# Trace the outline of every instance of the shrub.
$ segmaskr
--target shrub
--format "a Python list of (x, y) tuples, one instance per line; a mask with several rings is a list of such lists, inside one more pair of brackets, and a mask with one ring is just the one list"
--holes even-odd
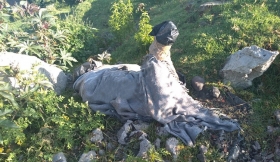
[(109, 25), (111, 29), (120, 43), (122, 41), (134, 30), (133, 19), (133, 6), (130, 0), (127, 0), (126, 3), (122, 0), (118, 0), (117, 2), (114, 2), (111, 8), (112, 15), (110, 16), (109, 21)]
[[(49, 12), (45, 9), (39, 9), (39, 7), (33, 4), (25, 4), (26, 7), (15, 6), (14, 10), (14, 14), (10, 15), (10, 16), (13, 21), (7, 21), (1, 24), (0, 29), (0, 41), (1, 39), (0, 48), (1, 52), (6, 51), (20, 53), (37, 56), (40, 59), (52, 64), (56, 64), (62, 68), (67, 69), (67, 65), (72, 65), (71, 62), (77, 61), (71, 55), (70, 49), (67, 49), (68, 42), (71, 37), (67, 35), (70, 33), (67, 29), (62, 29), (57, 27), (56, 17)], [(67, 58), (62, 52), (66, 50)], [(60, 62), (60, 60), (63, 55), (64, 60)], [(4, 10), (0, 12), (7, 12), (6, 15), (9, 12)]]
[[(53, 154), (62, 151), (66, 153), (75, 152), (79, 155), (87, 146), (88, 142), (86, 136), (94, 129), (98, 127), (103, 129), (103, 115), (97, 113), (93, 113), (88, 107), (87, 103), (81, 103), (77, 101), (72, 97), (68, 98), (61, 96), (57, 96), (54, 92), (47, 89), (48, 85), (48, 82), (44, 76), (40, 75), (37, 71), (33, 70), (26, 78), (26, 72), (15, 72), (11, 73), (11, 76), (15, 76), (19, 82), (20, 90), (12, 91), (11, 95), (15, 96), (15, 101), (11, 102), (4, 96), (0, 94), (0, 101), (6, 103), (1, 105), (0, 112), (7, 114), (9, 114), (4, 116), (6, 121), (14, 121), (19, 129), (6, 129), (0, 126), (0, 144), (1, 154), (0, 161), (10, 160), (13, 161), (17, 161), (20, 157), (22, 161), (51, 161)], [(12, 103), (17, 102), (18, 106)], [(1, 115), (0, 121), (4, 118)]]
[(67, 52), (72, 53), (73, 57), (79, 61), (86, 61), (87, 58), (91, 55), (96, 54), (98, 50), (96, 37), (95, 36), (96, 31), (97, 33), (97, 29), (93, 28), (90, 24), (83, 21), (78, 17), (74, 15), (68, 15), (65, 20), (58, 21), (57, 28), (57, 30), (65, 30), (67, 33), (66, 41), (65, 44), (60, 44), (60, 48), (65, 49)]
[(143, 12), (140, 18), (139, 26), (139, 30), (138, 31), (134, 36), (135, 39), (138, 44), (138, 45), (143, 52), (145, 51), (152, 42), (153, 41), (153, 37), (148, 34), (152, 31), (152, 26), (149, 24), (150, 18), (147, 12)]

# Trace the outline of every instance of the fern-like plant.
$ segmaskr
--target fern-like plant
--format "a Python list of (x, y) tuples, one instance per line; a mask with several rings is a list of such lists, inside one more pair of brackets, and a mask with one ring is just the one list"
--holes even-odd
[(148, 47), (152, 42), (153, 41), (153, 37), (148, 34), (152, 31), (152, 25), (149, 24), (150, 18), (148, 14), (148, 12), (144, 11), (146, 12), (143, 12), (140, 18), (139, 26), (139, 30), (138, 31), (134, 36), (135, 39), (138, 44), (141, 51), (146, 50)]

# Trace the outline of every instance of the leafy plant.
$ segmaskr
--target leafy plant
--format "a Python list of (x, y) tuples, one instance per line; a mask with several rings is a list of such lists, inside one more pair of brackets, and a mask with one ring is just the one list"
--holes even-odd
[(68, 63), (72, 68), (72, 65), (73, 67), (72, 62), (77, 62), (77, 61), (74, 57), (70, 56), (73, 55), (65, 50), (60, 50), (59, 57), (58, 61), (59, 61), (61, 65), (64, 65), (64, 67), (68, 67), (67, 66)]
[(132, 17), (133, 11), (133, 6), (130, 0), (124, 0), (126, 1), (120, 0), (116, 1), (118, 2), (114, 2), (111, 8), (112, 15), (110, 16), (109, 21), (109, 25), (111, 29), (116, 36), (118, 40), (116, 41), (120, 42), (124, 40), (133, 30), (133, 15)]
[(152, 43), (153, 39), (153, 37), (148, 34), (152, 31), (152, 25), (149, 24), (150, 18), (148, 14), (148, 12), (144, 11), (146, 12), (143, 12), (140, 18), (139, 27), (138, 31), (134, 36), (135, 39), (139, 46), (142, 51), (146, 50), (151, 43)]
[[(2, 140), (1, 147), (3, 156), (0, 157), (0, 160), (16, 160), (21, 155), (24, 160), (39, 161), (51, 161), (53, 154), (61, 150), (67, 150), (71, 152), (78, 147), (82, 147), (85, 148), (88, 143), (84, 137), (95, 128), (103, 128), (103, 115), (97, 112), (93, 113), (88, 107), (87, 103), (82, 103), (78, 102), (72, 97), (66, 98), (62, 96), (57, 96), (53, 91), (49, 91), (49, 83), (44, 76), (43, 76), (34, 70), (27, 74), (25, 71), (15, 72), (11, 72), (10, 76), (16, 76), (20, 90), (14, 91), (9, 91), (15, 96), (15, 100), (21, 108), (19, 109), (11, 104), (13, 102), (5, 102), (0, 110), (0, 125), (13, 126), (10, 121), (15, 122), (18, 127), (18, 130), (1, 128), (0, 136)], [(5, 99), (0, 94), (0, 101), (5, 101)]]
[[(65, 32), (67, 36), (64, 44), (60, 44), (60, 48), (61, 48), (72, 54), (72, 55), (76, 60), (84, 62), (88, 57), (94, 53), (97, 53), (97, 39), (95, 35), (95, 34), (98, 30), (92, 27), (91, 24), (87, 23), (74, 15), (68, 15), (65, 20), (61, 21), (58, 22), (57, 29), (59, 31), (65, 31)], [(78, 23), (73, 23), (73, 22), (77, 22)]]
[(106, 51), (108, 50), (104, 51), (103, 53), (97, 55), (98, 60), (99, 60), (103, 63), (110, 63), (111, 58), (111, 54)]

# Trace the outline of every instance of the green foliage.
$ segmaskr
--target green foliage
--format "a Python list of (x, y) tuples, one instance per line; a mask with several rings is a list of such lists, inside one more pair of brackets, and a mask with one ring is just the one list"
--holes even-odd
[[(67, 37), (65, 43), (66, 44), (61, 44), (61, 48), (62, 48), (73, 55), (73, 57), (79, 61), (83, 61), (84, 62), (89, 56), (94, 54), (97, 53), (97, 41), (95, 35), (97, 31), (97, 29), (93, 28), (90, 24), (83, 21), (74, 15), (68, 15), (65, 20), (62, 20), (58, 22), (57, 29), (66, 31), (67, 33)], [(72, 23), (75, 22), (77, 23)]]
[(106, 63), (110, 63), (111, 58), (111, 54), (110, 54), (106, 51), (105, 51), (102, 53), (97, 55), (98, 60), (101, 61), (104, 65)]
[(138, 31), (139, 32), (135, 33), (134, 37), (139, 46), (141, 50), (145, 52), (145, 50), (147, 50), (149, 46), (152, 42), (153, 41), (153, 37), (148, 34), (152, 31), (152, 26), (149, 24), (150, 18), (148, 14), (148, 12), (143, 12), (140, 18), (139, 27)]
[(134, 29), (133, 18), (132, 13), (133, 15), (133, 6), (130, 0), (125, 0), (125, 3), (123, 0), (119, 0), (116, 2), (114, 2), (111, 8), (112, 15), (110, 16), (109, 21), (109, 25), (117, 38), (118, 43), (119, 42), (122, 42), (125, 38), (129, 36)]
[[(21, 53), (29, 55), (34, 55), (47, 62), (52, 64), (54, 63), (66, 69), (70, 66), (72, 66), (72, 62), (76, 62), (76, 59), (72, 57), (72, 52), (76, 53), (79, 49), (82, 53), (81, 46), (73, 49), (69, 42), (74, 43), (78, 46), (77, 42), (90, 42), (90, 40), (82, 40), (78, 41), (75, 39), (82, 39), (83, 35), (90, 37), (94, 37), (91, 34), (91, 30), (87, 31), (88, 28), (83, 26), (83, 24), (78, 24), (81, 29), (86, 29), (81, 32), (79, 37), (77, 32), (74, 32), (68, 28), (60, 28), (59, 23), (65, 21), (55, 21), (56, 17), (52, 13), (46, 9), (39, 9), (36, 5), (26, 3), (27, 8), (23, 8), (19, 6), (15, 7), (12, 15), (10, 15), (14, 21), (7, 22), (1, 24), (0, 29), (0, 41), (1, 39), (0, 48), (1, 51), (5, 51)], [(32, 7), (39, 10), (32, 10)], [(74, 57), (80, 58), (79, 56), (75, 55)], [(75, 29), (79, 31), (79, 28)], [(94, 46), (90, 46), (91, 48)]]
[[(74, 98), (70, 97), (68, 99), (62, 96), (58, 96), (53, 92), (45, 88), (49, 86), (47, 79), (34, 70), (27, 75), (26, 72), (17, 72), (10, 75), (17, 77), (20, 90), (10, 92), (16, 97), (15, 99), (19, 107), (13, 106), (12, 102), (5, 102), (1, 108), (0, 125), (5, 124), (5, 126), (14, 126), (10, 121), (14, 121), (19, 128), (17, 129), (5, 129), (1, 127), (0, 135), (1, 139), (0, 148), (3, 148), (2, 152), (3, 156), (0, 157), (0, 161), (11, 159), (13, 162), (20, 156), (22, 156), (23, 160), (40, 161), (51, 161), (53, 154), (62, 150), (71, 152), (77, 147), (86, 147), (86, 137), (89, 132), (96, 128), (103, 128), (103, 115), (97, 113), (93, 113), (88, 107), (87, 103), (83, 103), (77, 102)], [(7, 97), (0, 95), (0, 101), (4, 102)], [(5, 114), (4, 118), (1, 117)]]
[[(10, 51), (28, 54), (29, 55), (34, 55), (49, 63), (55, 63), (64, 68), (70, 65), (70, 67), (75, 60), (85, 61), (88, 56), (97, 52), (95, 33), (97, 30), (91, 26), (90, 22), (84, 22), (81, 17), (75, 15), (75, 14), (67, 16), (64, 20), (58, 19), (53, 13), (56, 9), (49, 7), (46, 9), (41, 9), (31, 14), (22, 8), (17, 6), (13, 15), (11, 15), (15, 21), (5, 24), (0, 29), (2, 42), (8, 42), (6, 43), (0, 44), (1, 51)], [(66, 56), (67, 53), (67, 61), (60, 61), (61, 56)]]
[(148, 161), (153, 162), (159, 162), (163, 161), (163, 160), (160, 154), (156, 151), (155, 147), (151, 147), (148, 152)]

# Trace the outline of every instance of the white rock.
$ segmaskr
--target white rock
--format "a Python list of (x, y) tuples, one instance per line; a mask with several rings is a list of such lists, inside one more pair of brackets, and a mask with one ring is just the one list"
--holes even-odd
[(240, 88), (246, 88), (252, 85), (252, 80), (257, 77), (261, 76), (268, 68), (274, 60), (279, 53), (278, 51), (269, 51), (258, 47), (254, 45), (250, 47), (246, 47), (241, 50), (240, 50), (228, 57), (228, 60), (224, 67), (220, 72), (221, 76), (223, 77), (223, 81), (225, 84), (230, 83), (233, 87)]
[(140, 143), (140, 149), (137, 155), (139, 157), (146, 158), (147, 157), (147, 153), (148, 151), (152, 146), (150, 142), (151, 141), (148, 141), (145, 137)]
[(157, 138), (154, 143), (156, 149), (160, 149), (160, 145), (161, 141), (159, 138)]
[[(0, 66), (9, 66), (13, 69), (16, 69), (20, 71), (30, 71), (32, 67), (33, 67), (40, 72), (40, 73), (45, 75), (49, 80), (53, 86), (54, 90), (57, 94), (61, 94), (64, 90), (66, 87), (67, 81), (67, 77), (62, 70), (58, 68), (54, 65), (47, 64), (47, 63), (34, 56), (30, 56), (26, 55), (13, 53), (9, 52), (0, 52)], [(12, 82), (13, 86), (16, 88), (18, 88), (14, 79), (15, 78), (9, 78), (10, 82)]]
[(136, 130), (140, 130), (144, 131), (147, 130), (148, 126), (149, 128), (149, 123), (141, 121), (142, 120), (138, 120), (132, 123), (132, 124)]
[(131, 120), (127, 120), (127, 121), (123, 126), (117, 133), (118, 142), (121, 144), (126, 144), (128, 143), (124, 140), (128, 137), (128, 134), (131, 130), (131, 126), (132, 122)]
[(93, 136), (91, 138), (91, 142), (96, 143), (101, 142), (102, 141), (104, 137), (103, 136), (103, 131), (102, 133), (101, 129), (97, 128), (98, 129), (93, 130), (92, 134), (93, 132)]
[(67, 162), (66, 157), (65, 157), (63, 152), (58, 152), (60, 153), (55, 154), (52, 159), (52, 162)]
[(166, 149), (173, 155), (173, 159), (176, 160), (179, 154), (178, 150), (177, 146), (178, 148), (179, 141), (174, 137), (170, 137), (172, 138), (167, 139), (166, 144)]
[(90, 151), (87, 153), (83, 153), (78, 162), (90, 162), (94, 160), (95, 158), (96, 160), (96, 155), (97, 155), (95, 151)]

